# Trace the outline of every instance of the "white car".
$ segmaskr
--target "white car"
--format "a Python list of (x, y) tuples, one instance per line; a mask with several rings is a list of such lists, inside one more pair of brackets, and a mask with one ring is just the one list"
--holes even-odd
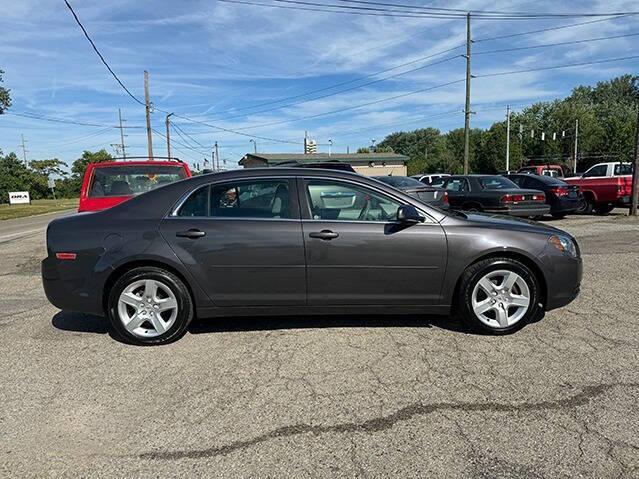
[(437, 173), (435, 174), (417, 175), (413, 175), (412, 177), (425, 184), (432, 186), (441, 186), (446, 178), (450, 176), (450, 174), (442, 173)]

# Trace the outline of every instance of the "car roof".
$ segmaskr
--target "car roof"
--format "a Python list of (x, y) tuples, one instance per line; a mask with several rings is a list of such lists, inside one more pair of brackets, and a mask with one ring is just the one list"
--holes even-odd
[(161, 166), (168, 166), (183, 167), (184, 163), (180, 161), (158, 160), (143, 160), (121, 161), (109, 161), (94, 163), (90, 163), (87, 167), (96, 168), (128, 166), (154, 165)]
[(553, 184), (568, 184), (560, 178), (543, 175), (532, 175), (524, 173), (516, 173), (514, 174), (502, 175), (508, 178), (514, 177), (531, 178), (535, 180), (541, 181), (542, 183)]

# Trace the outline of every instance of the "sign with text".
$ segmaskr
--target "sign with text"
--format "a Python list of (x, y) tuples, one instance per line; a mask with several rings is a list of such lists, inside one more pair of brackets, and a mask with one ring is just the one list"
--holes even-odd
[(28, 191), (22, 191), (20, 192), (9, 192), (9, 203), (12, 204), (30, 204), (30, 196)]

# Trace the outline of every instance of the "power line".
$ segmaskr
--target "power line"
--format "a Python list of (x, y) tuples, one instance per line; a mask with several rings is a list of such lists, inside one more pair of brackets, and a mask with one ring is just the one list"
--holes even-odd
[[(270, 101), (254, 105), (234, 109), (234, 111), (239, 111), (261, 107), (307, 96), (316, 93), (318, 93), (345, 85), (358, 82), (375, 76), (379, 74), (388, 72), (402, 67), (411, 65), (455, 50), (463, 46), (463, 44), (444, 50), (407, 62), (375, 72), (350, 80), (341, 82), (331, 85), (299, 94)], [(228, 119), (225, 116), (223, 119)]]
[(178, 125), (174, 123), (171, 126), (178, 136), (184, 140), (184, 142), (188, 143), (190, 141), (185, 138), (188, 137), (192, 143), (194, 143), (203, 149), (207, 150), (207, 151), (211, 149), (208, 147), (202, 144), (198, 141), (191, 135), (186, 132)]
[[(51, 117), (39, 114), (36, 114), (21, 112), (8, 111), (3, 114), (13, 115), (16, 116), (45, 121), (57, 123), (78, 125), (81, 126), (99, 127), (118, 128), (117, 126), (113, 126), (104, 124), (93, 123), (67, 119), (61, 118)], [(142, 128), (139, 126), (131, 126), (126, 128)]]
[[(428, 67), (434, 66), (456, 59), (461, 58), (461, 55), (457, 55), (414, 68), (409, 70), (371, 81), (345, 89), (308, 99), (282, 105), (272, 108), (255, 111), (249, 114), (256, 114), (268, 112), (317, 100), (326, 98), (375, 84), (394, 78), (398, 77), (424, 69)], [(384, 70), (387, 71), (399, 68), (411, 64), (416, 63), (421, 60), (416, 60)], [(222, 118), (223, 119), (232, 119), (246, 116), (248, 114), (241, 114)], [(361, 78), (366, 78), (378, 74), (379, 73), (374, 73)], [(361, 80), (362, 79), (352, 80), (344, 83), (350, 83)], [(333, 87), (323, 89), (325, 90)]]
[(520, 32), (512, 34), (508, 34), (497, 36), (474, 39), (473, 42), (476, 43), (491, 41), (527, 35), (570, 28), (603, 22), (631, 16), (635, 14), (626, 14), (624, 15), (618, 15), (607, 18), (593, 20), (565, 25), (533, 30), (524, 32)]
[(83, 32), (85, 36), (91, 45), (93, 49), (100, 59), (105, 66), (114, 78), (132, 99), (142, 105), (146, 104), (133, 95), (115, 73), (106, 61), (91, 38), (72, 7), (67, 0), (64, 0), (66, 5), (71, 12), (76, 22)]
[(465, 78), (452, 81), (429, 87), (416, 90), (401, 94), (364, 103), (331, 111), (308, 116), (300, 117), (278, 121), (249, 126), (241, 129), (251, 129), (285, 123), (293, 122), (341, 113), (345, 111), (362, 108), (363, 107), (405, 97), (419, 93), (426, 92), (465, 81)]
[(618, 35), (601, 37), (586, 39), (569, 41), (535, 45), (502, 49), (495, 50), (474, 52), (474, 55), (482, 55), (498, 53), (517, 51), (531, 49), (543, 48), (578, 44), (601, 41), (605, 40), (616, 39), (635, 36), (639, 35), (639, 31), (635, 33), (623, 34)]
[(639, 58), (639, 55), (615, 58), (614, 58), (595, 61), (583, 62), (535, 68), (500, 72), (486, 74), (474, 75), (474, 78), (481, 78), (501, 76), (515, 74), (532, 72), (549, 70), (567, 68), (573, 67), (607, 63), (635, 59)]

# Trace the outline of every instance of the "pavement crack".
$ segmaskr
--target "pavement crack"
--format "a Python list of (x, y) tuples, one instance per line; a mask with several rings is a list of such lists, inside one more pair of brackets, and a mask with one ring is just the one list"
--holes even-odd
[(508, 413), (561, 410), (566, 410), (585, 405), (591, 400), (603, 395), (612, 389), (618, 387), (639, 388), (639, 382), (631, 383), (614, 383), (584, 386), (578, 393), (568, 397), (531, 403), (523, 403), (475, 402), (468, 403), (446, 402), (428, 404), (414, 403), (402, 408), (391, 414), (374, 418), (358, 423), (342, 423), (331, 425), (322, 425), (300, 424), (285, 426), (275, 429), (250, 439), (234, 441), (223, 445), (200, 449), (169, 451), (155, 451), (143, 453), (137, 456), (141, 459), (164, 460), (194, 459), (227, 455), (236, 451), (245, 449), (273, 439), (292, 437), (305, 434), (320, 435), (328, 433), (373, 433), (393, 428), (396, 424), (410, 420), (417, 417), (429, 415), (441, 411), (490, 412)]

